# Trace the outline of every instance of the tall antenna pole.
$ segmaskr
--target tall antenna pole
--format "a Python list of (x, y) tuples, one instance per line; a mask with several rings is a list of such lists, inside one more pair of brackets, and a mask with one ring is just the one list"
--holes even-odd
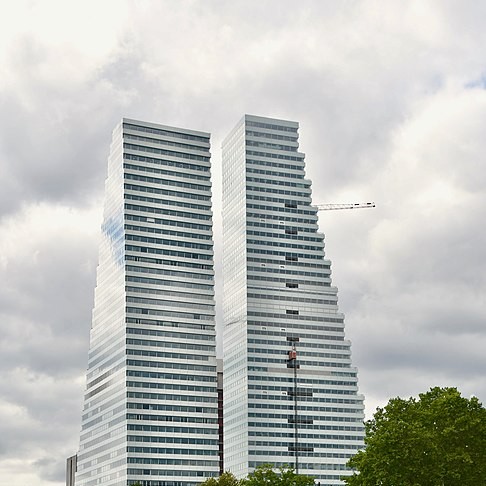
[(293, 389), (294, 395), (294, 444), (295, 466), (295, 471), (297, 475), (299, 470), (298, 457), (298, 407), (297, 384), (297, 361), (296, 342), (299, 338), (287, 338), (292, 341), (292, 348), (289, 352), (289, 359), (288, 357), (289, 364), (293, 364), (294, 385)]
[(294, 341), (293, 349), (295, 354), (294, 365), (294, 413), (295, 427), (294, 432), (295, 440), (294, 438), (295, 444), (295, 465), (296, 475), (299, 471), (298, 458), (298, 412), (297, 408), (298, 404), (297, 389), (297, 371), (296, 348)]

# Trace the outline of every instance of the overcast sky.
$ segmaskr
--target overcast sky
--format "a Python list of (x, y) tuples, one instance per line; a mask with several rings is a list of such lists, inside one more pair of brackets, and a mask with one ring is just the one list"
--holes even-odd
[(486, 149), (486, 1), (319, 0), (155, 1), (2, 1), (0, 17), (0, 485), (62, 486), (66, 458), (77, 451), (86, 366), (106, 163), (112, 130), (122, 116), (212, 132), (212, 143), (216, 249), (220, 253), (220, 148), (222, 139), (245, 112), (300, 121), (300, 150), (306, 153), (307, 175), (313, 182), (313, 203), (376, 201), (377, 209), (320, 213), (320, 226), (326, 237), (326, 251), (333, 264), (333, 283), (339, 287), (340, 309), (346, 314), (346, 333), (350, 340), (368, 416), (392, 396), (408, 397), (436, 386), (457, 386), (465, 396), (475, 395), (486, 402)]

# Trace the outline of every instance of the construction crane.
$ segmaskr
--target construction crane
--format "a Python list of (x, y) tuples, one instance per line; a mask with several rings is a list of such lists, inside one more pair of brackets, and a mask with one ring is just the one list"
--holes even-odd
[[(294, 412), (294, 446), (293, 444), (295, 464), (294, 465), (295, 472), (298, 474), (299, 470), (299, 454), (298, 431), (298, 392), (297, 371), (300, 367), (297, 360), (296, 342), (300, 341), (298, 337), (288, 337), (287, 340), (292, 342), (292, 349), (288, 351), (287, 368), (293, 368), (293, 384)], [(368, 202), (366, 203), (344, 203), (340, 204), (330, 203), (313, 205), (319, 211), (350, 209), (356, 209), (375, 208), (375, 202)]]
[(325, 204), (318, 204), (314, 206), (318, 211), (333, 210), (350, 209), (354, 209), (375, 208), (375, 202), (368, 202), (366, 203), (351, 203), (335, 204), (331, 203)]

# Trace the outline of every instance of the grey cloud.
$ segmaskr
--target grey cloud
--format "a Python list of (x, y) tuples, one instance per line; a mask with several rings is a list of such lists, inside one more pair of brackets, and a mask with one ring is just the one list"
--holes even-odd
[(39, 472), (39, 476), (44, 479), (50, 481), (62, 482), (65, 478), (65, 474), (66, 463), (64, 459), (58, 458), (49, 457), (45, 457), (34, 461), (33, 465)]

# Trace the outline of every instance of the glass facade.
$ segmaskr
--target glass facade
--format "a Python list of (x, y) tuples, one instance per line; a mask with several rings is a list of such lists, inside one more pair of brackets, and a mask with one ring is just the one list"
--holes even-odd
[(76, 486), (128, 486), (138, 481), (144, 486), (193, 486), (219, 473), (218, 399), (215, 343), (214, 284), (209, 134), (126, 119), (114, 129), (108, 164), (103, 225), (92, 323), (86, 388), (76, 478)]
[(364, 413), (363, 396), (358, 393), (357, 370), (351, 364), (350, 342), (345, 339), (343, 314), (338, 311), (337, 287), (332, 287), (330, 261), (324, 257), (324, 236), (318, 231), (317, 210), (311, 204), (311, 181), (305, 178), (303, 153), (298, 150), (298, 123), (246, 115), (223, 142), (223, 162), (224, 388), (224, 448), (225, 468), (241, 478), (262, 464), (297, 466), (298, 472), (314, 476), (321, 486), (341, 485), (340, 477), (349, 474), (344, 464), (364, 445)]

